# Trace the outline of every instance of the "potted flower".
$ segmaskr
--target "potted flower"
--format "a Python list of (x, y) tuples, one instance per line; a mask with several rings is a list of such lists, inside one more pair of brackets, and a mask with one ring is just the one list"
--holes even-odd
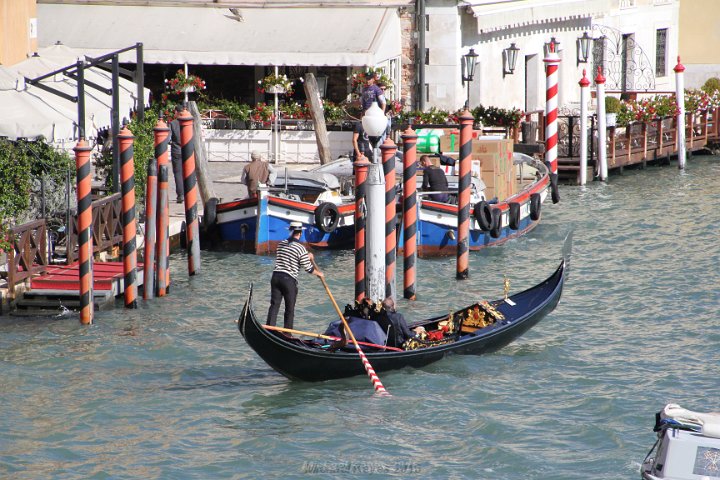
[(258, 81), (259, 86), (258, 90), (260, 93), (279, 94), (283, 94), (292, 95), (293, 91), (293, 81), (289, 79), (286, 75), (277, 75), (271, 74)]
[(250, 116), (251, 124), (255, 127), (263, 126), (268, 123), (273, 119), (274, 113), (274, 109), (272, 106), (265, 103), (259, 103), (251, 110)]
[[(179, 69), (174, 77), (170, 79), (166, 79), (165, 82), (166, 88), (174, 95), (183, 95), (187, 92), (193, 92), (202, 90), (206, 88), (205, 81), (198, 76), (190, 74), (186, 75), (183, 69)], [(162, 99), (166, 102), (168, 98), (167, 94), (163, 94)]]
[(334, 123), (342, 120), (345, 114), (342, 108), (336, 104), (328, 100), (323, 100), (323, 108), (325, 121), (328, 123)]

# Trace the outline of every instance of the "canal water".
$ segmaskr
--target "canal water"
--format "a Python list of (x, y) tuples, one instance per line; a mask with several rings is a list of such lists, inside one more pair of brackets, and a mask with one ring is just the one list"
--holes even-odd
[[(454, 259), (419, 260), (418, 301), (398, 303), (408, 319), (422, 318), (502, 294), (504, 274), (515, 292), (540, 282), (557, 266), (566, 232), (574, 230), (572, 273), (558, 308), (516, 342), (491, 355), (451, 357), (421, 370), (405, 370), (379, 375), (392, 398), (375, 397), (366, 377), (312, 384), (292, 382), (275, 373), (244, 344), (235, 323), (250, 282), (255, 282), (255, 307), (263, 317), (268, 305), (272, 258), (240, 254), (202, 252), (202, 273), (189, 280), (183, 255), (172, 255), (173, 287), (168, 297), (140, 303), (138, 310), (115, 309), (96, 313), (96, 325), (82, 328), (75, 317), (47, 319), (0, 317), (0, 477), (16, 479), (159, 478), (163, 479), (280, 478), (384, 478), (557, 479), (600, 478), (606, 480), (639, 478), (639, 465), (654, 442), (654, 413), (670, 402), (698, 411), (720, 410), (717, 372), (720, 361), (719, 287), (720, 157), (693, 157), (682, 174), (674, 165), (633, 171), (582, 187), (562, 186), (560, 205), (544, 204), (542, 224), (526, 237), (471, 255), (469, 281), (456, 281)], [(304, 276), (296, 316), (296, 328), (320, 332), (336, 314), (317, 277)], [(340, 305), (353, 298), (353, 253), (318, 253), (317, 258)]]

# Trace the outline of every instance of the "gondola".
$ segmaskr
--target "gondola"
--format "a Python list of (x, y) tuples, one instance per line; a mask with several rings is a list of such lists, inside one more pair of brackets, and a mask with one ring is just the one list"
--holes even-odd
[[(450, 354), (478, 355), (495, 351), (510, 343), (536, 324), (555, 308), (560, 299), (564, 283), (568, 274), (567, 256), (551, 276), (536, 286), (503, 299), (490, 302), (478, 302), (452, 313), (409, 324), (411, 328), (422, 326), (429, 335), (427, 339), (412, 339), (405, 344), (403, 349), (391, 348), (362, 349), (377, 373), (407, 367), (420, 368), (440, 360)], [(304, 340), (265, 328), (259, 321), (252, 307), (252, 284), (248, 298), (241, 312), (238, 323), (239, 331), (253, 350), (274, 369), (288, 378), (305, 381), (321, 381), (363, 375), (365, 371), (356, 351), (347, 348), (335, 349), (326, 342), (315, 340)]]

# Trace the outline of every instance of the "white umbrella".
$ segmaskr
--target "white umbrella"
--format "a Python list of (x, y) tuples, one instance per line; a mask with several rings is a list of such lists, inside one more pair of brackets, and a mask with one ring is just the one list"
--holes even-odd
[(49, 142), (73, 139), (75, 130), (74, 111), (57, 104), (49, 104), (26, 90), (17, 90), (22, 87), (22, 79), (5, 67), (0, 66), (0, 135), (14, 140), (19, 137), (32, 138), (43, 135)]

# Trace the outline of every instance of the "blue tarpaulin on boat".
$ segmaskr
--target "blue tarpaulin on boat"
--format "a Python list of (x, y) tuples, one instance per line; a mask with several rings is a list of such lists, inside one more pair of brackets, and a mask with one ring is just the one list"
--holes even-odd
[[(386, 339), (386, 334), (377, 322), (357, 317), (349, 317), (347, 321), (350, 328), (357, 341), (365, 342), (380, 345), (385, 345)], [(338, 320), (331, 323), (325, 332), (325, 335), (341, 337), (341, 322)], [(348, 344), (352, 343), (348, 335)]]

